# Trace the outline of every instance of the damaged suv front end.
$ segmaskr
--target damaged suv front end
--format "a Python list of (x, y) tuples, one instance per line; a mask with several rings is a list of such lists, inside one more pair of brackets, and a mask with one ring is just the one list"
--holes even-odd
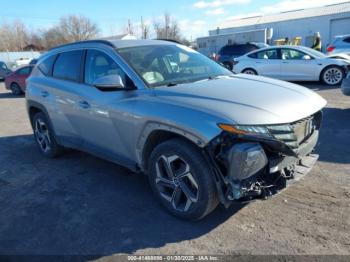
[(322, 112), (319, 111), (314, 114), (298, 121), (290, 123), (278, 125), (252, 126), (219, 124), (218, 126), (224, 131), (207, 145), (206, 150), (209, 160), (215, 168), (216, 183), (219, 194), (220, 201), (227, 207), (232, 201), (247, 201), (258, 198), (265, 199), (281, 191), (289, 184), (300, 179), (308, 173), (317, 161), (318, 155), (312, 153), (317, 143), (322, 119)]

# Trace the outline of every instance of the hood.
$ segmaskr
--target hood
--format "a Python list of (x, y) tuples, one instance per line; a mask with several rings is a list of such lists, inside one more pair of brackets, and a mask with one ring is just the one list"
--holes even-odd
[(327, 102), (320, 96), (314, 92), (308, 89), (295, 84), (263, 77), (244, 75), (239, 74), (231, 77), (223, 77), (218, 79), (199, 81), (194, 83), (182, 84), (171, 87), (159, 87), (155, 89), (155, 95), (161, 97), (162, 102), (172, 103), (202, 111), (215, 116), (230, 123), (251, 125), (278, 124), (294, 122), (309, 116), (323, 108)]

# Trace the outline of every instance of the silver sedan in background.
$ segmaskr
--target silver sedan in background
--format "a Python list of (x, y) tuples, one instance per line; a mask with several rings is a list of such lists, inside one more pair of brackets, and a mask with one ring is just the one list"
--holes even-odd
[(328, 85), (339, 85), (350, 68), (350, 61), (345, 59), (338, 59), (330, 58), (322, 53), (307, 47), (299, 46), (275, 46), (254, 51), (235, 59), (235, 62), (233, 70), (236, 73), (244, 73), (248, 74), (261, 75), (288, 81), (321, 81)]

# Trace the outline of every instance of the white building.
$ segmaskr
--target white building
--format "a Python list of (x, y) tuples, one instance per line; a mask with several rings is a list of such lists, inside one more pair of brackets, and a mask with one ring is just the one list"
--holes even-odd
[[(350, 34), (350, 1), (342, 3), (313, 8), (296, 10), (274, 14), (250, 17), (239, 19), (225, 21), (216, 29), (209, 31), (209, 36), (196, 39), (200, 51), (206, 54), (219, 51), (221, 47), (227, 44), (234, 43), (244, 42), (245, 39), (241, 37), (236, 37), (238, 32), (240, 36), (246, 32), (248, 36), (246, 40), (254, 42), (263, 41), (267, 41), (267, 34), (272, 34), (272, 42), (277, 39), (301, 37), (301, 44), (307, 46), (312, 46), (315, 33), (319, 32), (321, 36), (324, 50), (329, 43), (333, 40), (334, 36), (341, 35)], [(265, 36), (262, 34), (251, 33), (257, 31), (261, 32), (261, 30), (265, 32)]]

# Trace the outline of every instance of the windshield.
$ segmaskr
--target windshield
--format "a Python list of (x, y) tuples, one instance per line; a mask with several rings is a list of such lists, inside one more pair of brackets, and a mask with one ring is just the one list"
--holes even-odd
[(231, 76), (233, 73), (212, 60), (185, 46), (179, 45), (150, 45), (148, 46), (141, 46), (118, 49), (118, 53), (126, 60), (143, 79), (148, 86), (153, 87), (167, 85), (175, 85), (181, 83), (185, 83), (214, 78), (218, 76)]

